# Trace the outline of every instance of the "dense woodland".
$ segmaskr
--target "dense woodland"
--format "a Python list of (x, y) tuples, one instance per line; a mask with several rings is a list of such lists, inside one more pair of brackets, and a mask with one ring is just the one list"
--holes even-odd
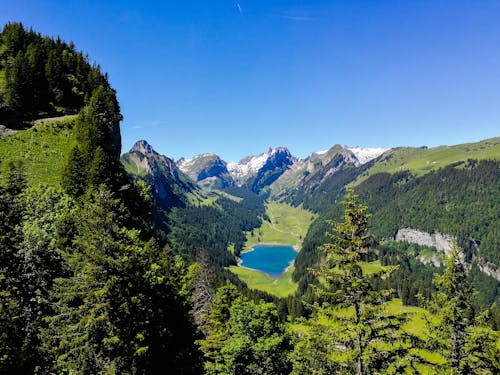
[[(241, 201), (219, 197), (214, 206), (192, 205), (162, 208), (162, 223), (158, 223), (158, 208), (148, 185), (129, 177), (119, 160), (121, 115), (116, 96), (105, 76), (71, 45), (39, 35), (17, 23), (5, 25), (0, 41), (1, 68), (7, 78), (2, 101), (2, 116), (27, 119), (54, 113), (79, 113), (72, 127), (76, 139), (64, 166), (60, 185), (28, 184), (23, 163), (9, 165), (0, 180), (0, 373), (5, 374), (323, 374), (434, 373), (467, 374), (473, 373), (496, 374), (500, 368), (499, 332), (493, 329), (490, 311), (478, 307), (471, 285), (478, 284), (475, 268), (468, 269), (465, 260), (473, 254), (468, 246), (454, 248), (441, 270), (430, 269), (414, 259), (421, 247), (375, 241), (393, 229), (391, 221), (380, 222), (386, 206), (376, 202), (384, 194), (368, 194), (368, 183), (387, 186), (379, 176), (358, 187), (356, 192), (338, 189), (337, 203), (311, 227), (297, 262), (297, 277), (301, 282), (298, 294), (282, 300), (251, 290), (223, 267), (234, 263), (245, 240), (244, 232), (258, 227), (265, 218), (265, 195), (233, 187), (226, 191)], [(408, 194), (426, 194), (425, 189), (435, 189), (432, 180), (446, 178), (455, 182), (438, 185), (444, 194), (453, 194), (464, 207), (449, 207), (450, 217), (458, 210), (469, 213), (473, 195), (480, 189), (482, 194), (498, 194), (498, 178), (493, 172), (497, 163), (470, 162), (460, 168), (453, 166), (420, 179), (391, 183), (387, 193), (398, 202), (408, 199), (408, 211), (415, 213)], [(485, 246), (489, 233), (482, 225), (495, 224), (494, 206), (490, 217), (467, 221), (464, 231), (481, 239), (481, 255), (493, 261), (495, 254)], [(392, 309), (399, 295), (405, 304), (423, 306), (417, 310)], [(372, 273), (363, 269), (365, 262), (379, 259), (382, 266)], [(48, 72), (56, 60), (64, 66), (60, 77)], [(13, 74), (21, 68), (40, 77)], [(459, 231), (458, 222), (448, 221), (452, 233)], [(21, 88), (37, 84), (41, 91)], [(484, 296), (483, 307), (495, 300)], [(353, 177), (346, 169), (346, 181)]]
[(58, 38), (43, 37), (31, 29), (27, 30), (19, 23), (6, 24), (1, 32), (0, 67), (1, 76), (4, 86), (0, 100), (0, 118), (27, 119), (77, 113), (84, 104), (88, 102), (93, 91), (100, 86), (110, 89), (106, 75), (101, 73), (99, 66), (93, 66), (89, 63), (88, 58), (76, 49), (73, 43), (67, 43)]

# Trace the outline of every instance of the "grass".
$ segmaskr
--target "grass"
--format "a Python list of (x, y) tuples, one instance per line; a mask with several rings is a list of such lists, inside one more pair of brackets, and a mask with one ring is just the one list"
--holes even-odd
[(408, 170), (414, 175), (419, 176), (453, 163), (470, 159), (500, 159), (500, 136), (479, 142), (450, 146), (441, 146), (427, 149), (425, 148), (400, 148), (395, 150), (392, 157), (376, 164), (376, 165), (359, 177), (354, 184), (357, 185), (366, 179), (371, 175), (378, 173), (394, 173), (404, 170)]
[(284, 244), (293, 246), (300, 248), (302, 241), (306, 234), (310, 224), (315, 217), (315, 215), (301, 207), (296, 207), (286, 204), (274, 202), (270, 202), (266, 204), (266, 213), (270, 220), (262, 223), (261, 227), (251, 232), (247, 233), (247, 240), (246, 247), (248, 249), (258, 243)]
[(384, 268), (380, 263), (380, 261), (376, 261), (372, 262), (359, 262), (361, 263), (361, 267), (364, 273), (368, 275), (370, 275), (377, 272), (382, 270)]
[(5, 70), (0, 70), (0, 93), (4, 93), (5, 91), (6, 85), (6, 81)]
[(127, 172), (127, 173), (138, 176), (143, 177), (148, 173), (145, 169), (141, 168), (131, 159), (136, 157), (134, 156), (126, 155), (120, 158), (120, 160), (124, 167)]
[(70, 152), (75, 143), (75, 139), (73, 131), (74, 118), (70, 118), (59, 121), (47, 122), (29, 129), (19, 131), (13, 134), (0, 136), (0, 170), (1, 178), (5, 178), (5, 173), (10, 162), (20, 163), (24, 166), (28, 185), (34, 186), (40, 184), (45, 184), (53, 186), (60, 186), (62, 173)]
[[(299, 249), (310, 225), (315, 215), (305, 210), (301, 207), (296, 207), (286, 204), (274, 202), (270, 202), (266, 204), (266, 213), (270, 221), (263, 221), (261, 227), (247, 234), (246, 250), (259, 243), (282, 244), (293, 246)], [(279, 279), (274, 279), (262, 272), (242, 267), (232, 266), (229, 269), (248, 285), (249, 289), (257, 289), (279, 297), (286, 297), (296, 292), (298, 285), (292, 279), (293, 267), (290, 267)]]
[(293, 267), (290, 267), (279, 279), (274, 279), (264, 273), (259, 271), (237, 266), (230, 266), (229, 269), (232, 273), (236, 274), (240, 279), (247, 284), (250, 289), (254, 289), (269, 293), (278, 297), (286, 297), (296, 292), (298, 285), (292, 281)]

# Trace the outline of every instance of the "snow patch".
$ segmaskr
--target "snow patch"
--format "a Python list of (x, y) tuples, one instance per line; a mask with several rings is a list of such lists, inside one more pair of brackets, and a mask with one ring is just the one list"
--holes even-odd
[(326, 153), (330, 150), (328, 149), (325, 150), (314, 152), (314, 154), (321, 155), (327, 154)]
[(278, 149), (270, 149), (266, 152), (256, 156), (252, 156), (245, 158), (241, 160), (237, 163), (231, 162), (227, 164), (227, 168), (230, 173), (237, 178), (243, 178), (250, 175), (255, 174), (262, 168), (270, 157), (276, 153)]
[(371, 148), (351, 147), (347, 147), (347, 149), (353, 153), (362, 165), (376, 158), (385, 152), (389, 150), (389, 148)]

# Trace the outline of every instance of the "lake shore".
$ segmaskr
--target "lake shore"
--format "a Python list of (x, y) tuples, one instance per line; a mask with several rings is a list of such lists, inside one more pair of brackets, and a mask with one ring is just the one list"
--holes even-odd
[(282, 275), (290, 270), (294, 265), (295, 259), (291, 260), (291, 262), (285, 267), (280, 275), (276, 277), (271, 276), (270, 274), (266, 272), (256, 268), (246, 267), (248, 266), (243, 265), (243, 259), (240, 257), (243, 255), (255, 251), (255, 248), (259, 246), (274, 247), (283, 247), (292, 248), (294, 252), (298, 253), (300, 251), (297, 245), (281, 244), (277, 243), (263, 242), (258, 243), (254, 244), (249, 248), (241, 252), (239, 257), (237, 257), (237, 266), (245, 269), (253, 271), (260, 272), (266, 275), (275, 281), (280, 279)]
[(298, 253), (300, 250), (297, 244), (293, 245), (287, 244), (277, 243), (263, 242), (259, 242), (252, 245), (248, 248), (244, 249), (240, 254), (240, 255), (254, 251), (254, 247), (259, 246), (277, 246), (275, 247), (287, 246), (291, 247)]

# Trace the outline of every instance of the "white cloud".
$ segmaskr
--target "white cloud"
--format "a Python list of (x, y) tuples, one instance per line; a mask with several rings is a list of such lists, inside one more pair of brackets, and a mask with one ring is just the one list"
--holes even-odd
[(298, 16), (282, 15), (278, 15), (279, 18), (285, 19), (293, 21), (313, 21), (314, 19), (313, 17), (303, 16)]

